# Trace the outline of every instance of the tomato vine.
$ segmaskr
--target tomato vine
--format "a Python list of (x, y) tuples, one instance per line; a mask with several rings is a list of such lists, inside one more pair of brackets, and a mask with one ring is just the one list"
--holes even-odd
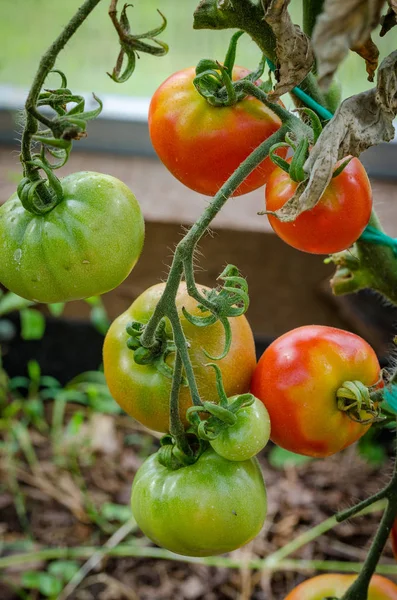
[[(210, 403), (200, 396), (186, 335), (181, 323), (176, 300), (180, 284), (185, 280), (188, 294), (199, 304), (203, 314), (199, 316), (182, 312), (188, 322), (198, 327), (205, 327), (219, 321), (224, 328), (225, 344), (220, 356), (207, 356), (209, 360), (220, 360), (229, 352), (231, 341), (230, 319), (242, 316), (247, 309), (249, 301), (247, 284), (237, 269), (230, 264), (219, 277), (220, 287), (206, 292), (199, 289), (195, 279), (194, 260), (196, 248), (214, 218), (247, 177), (269, 156), (297, 182), (299, 191), (290, 199), (294, 217), (313, 207), (304, 204), (302, 198), (313, 183), (317, 158), (326, 145), (323, 139), (336, 123), (341, 109), (321, 133), (332, 104), (317, 82), (315, 75), (318, 66), (310, 61), (311, 52), (307, 51), (308, 64), (297, 65), (297, 57), (289, 56), (292, 79), (286, 78), (286, 67), (281, 57), (288, 62), (288, 40), (280, 40), (275, 32), (292, 31), (288, 13), (275, 11), (273, 3), (236, 0), (232, 3), (202, 0), (195, 13), (194, 27), (220, 29), (237, 27), (249, 34), (263, 53), (259, 71), (236, 81), (232, 80), (236, 44), (241, 32), (233, 37), (224, 65), (211, 61), (201, 61), (196, 71), (195, 84), (201, 95), (213, 106), (232, 106), (248, 96), (253, 97), (270, 109), (281, 121), (280, 128), (256, 147), (219, 189), (201, 216), (177, 245), (163, 292), (147, 323), (133, 322), (126, 331), (131, 335), (129, 346), (137, 364), (146, 365), (158, 362), (159, 354), (173, 354), (172, 368), (163, 360), (162, 367), (172, 379), (169, 407), (169, 432), (158, 455), (150, 459), (161, 479), (169, 466), (176, 480), (206, 461), (224, 461), (208, 445), (214, 435), (237, 421), (236, 412), (253, 404), (253, 395), (242, 394), (229, 400), (224, 393), (217, 370), (220, 404)], [(53, 69), (58, 54), (101, 0), (86, 0), (42, 58), (25, 104), (26, 121), (22, 139), (21, 161), (25, 175), (17, 191), (23, 207), (35, 215), (44, 215), (63, 200), (64, 191), (53, 171), (67, 161), (73, 141), (84, 137), (87, 121), (97, 117), (102, 107), (101, 101), (94, 95), (99, 107), (91, 111), (85, 111), (84, 99), (68, 90), (66, 77), (60, 71), (61, 85), (57, 90), (42, 90), (46, 78)], [(344, 251), (333, 256), (337, 271), (331, 283), (335, 293), (348, 293), (370, 286), (397, 304), (397, 260), (394, 243), (386, 241), (378, 218), (373, 211), (367, 233), (357, 240), (353, 252)], [(397, 515), (397, 462), (388, 485), (372, 497), (337, 515), (334, 522), (341, 522), (383, 501), (385, 506), (379, 527), (360, 573), (341, 600), (362, 600), (367, 594), (369, 585)], [(125, 7), (117, 18), (117, 0), (112, 0), (109, 13), (120, 40), (120, 53), (111, 76), (119, 84), (128, 79), (135, 67), (137, 51), (159, 56), (167, 52), (167, 45), (155, 38), (166, 28), (166, 18), (159, 27), (142, 35), (132, 35)], [(267, 60), (278, 75), (277, 86), (283, 80), (301, 114), (299, 118), (277, 103), (275, 91), (256, 84)], [(373, 415), (378, 418), (376, 403), (382, 399), (382, 391), (365, 389), (361, 382), (353, 388), (345, 383), (339, 390), (344, 400), (351, 392), (355, 399), (356, 419), (360, 419), (362, 397), (366, 399)], [(304, 31), (310, 36), (324, 4), (323, 0), (305, 0), (304, 5)], [(193, 405), (188, 411), (191, 428), (186, 432), (179, 410), (179, 392), (186, 379)], [(276, 155), (275, 150), (288, 144), (296, 150), (291, 164)], [(228, 467), (232, 471), (258, 470), (253, 463)], [(246, 539), (251, 539), (260, 526), (264, 508)], [(310, 50), (310, 39), (301, 32), (300, 41), (303, 49)], [(385, 382), (387, 388), (397, 384), (397, 369)], [(381, 78), (374, 93), (378, 100), (386, 83)], [(356, 156), (368, 145), (368, 140), (360, 141), (354, 149)], [(39, 108), (50, 106), (56, 114), (51, 120)], [(166, 322), (170, 323), (172, 330), (171, 346), (165, 332)], [(374, 139), (386, 139), (389, 131), (374, 134)], [(32, 147), (35, 142), (41, 145), (40, 153), (33, 154)], [(210, 546), (195, 551), (204, 555), (212, 552)], [(274, 565), (286, 553), (273, 554)], [(277, 214), (278, 218), (293, 221), (290, 215)], [(195, 553), (187, 539), (187, 554)], [(140, 507), (145, 505), (143, 496), (135, 502)], [(265, 500), (261, 479), (257, 483)], [(338, 151), (346, 148), (344, 137)], [(47, 180), (40, 178), (41, 170), (46, 174)], [(318, 117), (309, 110), (317, 107)], [(295, 67), (299, 73), (294, 81)], [(128, 62), (123, 71), (124, 57)]]

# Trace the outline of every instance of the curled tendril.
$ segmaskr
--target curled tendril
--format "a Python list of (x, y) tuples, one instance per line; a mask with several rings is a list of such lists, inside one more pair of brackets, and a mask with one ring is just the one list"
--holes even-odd
[(247, 282), (240, 274), (237, 268), (233, 265), (228, 265), (219, 276), (218, 279), (224, 282), (220, 290), (214, 289), (205, 292), (203, 297), (196, 287), (194, 291), (194, 296), (200, 303), (200, 297), (204, 303), (197, 305), (202, 312), (211, 312), (212, 314), (200, 316), (191, 314), (183, 306), (182, 311), (187, 321), (196, 326), (201, 327), (205, 327), (214, 324), (219, 320), (224, 328), (225, 338), (224, 348), (222, 352), (219, 356), (211, 356), (204, 348), (203, 351), (208, 358), (212, 360), (220, 360), (226, 356), (230, 349), (232, 338), (231, 327), (228, 318), (233, 317), (240, 316), (245, 313), (248, 308), (249, 303), (248, 286)]
[[(117, 83), (122, 83), (128, 80), (134, 71), (136, 64), (136, 60), (139, 56), (138, 52), (142, 52), (157, 56), (164, 56), (168, 51), (168, 45), (160, 40), (154, 39), (165, 30), (167, 24), (167, 20), (160, 10), (157, 11), (160, 15), (163, 21), (160, 26), (143, 34), (137, 35), (131, 34), (131, 29), (127, 14), (127, 8), (134, 6), (130, 4), (125, 4), (120, 15), (120, 19), (117, 18), (117, 0), (113, 0), (109, 11), (109, 15), (118, 34), (121, 48), (114, 68), (112, 73), (107, 73), (111, 79)], [(124, 70), (122, 71), (124, 59), (125, 55), (127, 58), (127, 63)], [(153, 44), (142, 41), (146, 39)]]

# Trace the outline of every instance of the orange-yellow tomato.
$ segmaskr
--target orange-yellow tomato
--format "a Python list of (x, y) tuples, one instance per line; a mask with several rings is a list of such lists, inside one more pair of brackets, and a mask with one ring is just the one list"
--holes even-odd
[[(149, 110), (149, 131), (152, 143), (157, 154), (169, 171), (180, 181), (188, 187), (200, 193), (213, 196), (238, 167), (260, 143), (264, 141), (280, 128), (282, 122), (273, 112), (258, 100), (252, 97), (248, 97), (232, 106), (216, 107), (209, 104), (194, 87), (195, 69), (191, 67), (173, 74), (157, 89), (152, 98)], [(272, 171), (277, 167), (267, 158), (246, 178), (233, 195), (240, 195), (252, 191), (265, 184)], [(250, 73), (247, 69), (236, 66), (233, 71), (233, 79), (240, 79)], [(282, 148), (276, 152), (281, 156), (286, 156), (286, 150)]]
[[(302, 583), (289, 593), (285, 600), (323, 600), (327, 598), (340, 598), (347, 590), (356, 578), (356, 575), (329, 574), (325, 574), (310, 579)], [(374, 575), (371, 581), (367, 600), (397, 600), (397, 586), (389, 580), (379, 575)]]
[[(274, 216), (269, 215), (269, 221), (276, 234), (285, 242), (295, 248), (305, 252), (317, 254), (329, 254), (342, 251), (349, 247), (359, 238), (369, 221), (372, 207), (372, 193), (370, 183), (363, 165), (357, 158), (353, 158), (340, 175), (331, 180), (319, 202), (313, 209), (303, 212), (292, 222), (283, 222)], [(275, 211), (281, 208), (295, 193), (298, 183), (292, 180), (284, 170), (277, 167), (269, 178), (265, 191), (266, 203), (266, 210)]]
[[(271, 439), (280, 446), (290, 451), (314, 457), (323, 457), (331, 455), (345, 448), (360, 438), (368, 430), (369, 425), (356, 422), (338, 408), (336, 392), (345, 381), (361, 381), (366, 387), (376, 384), (380, 377), (380, 366), (374, 351), (363, 339), (352, 333), (331, 327), (313, 325), (297, 328), (281, 336), (268, 347), (260, 359), (254, 373), (251, 386), (252, 393), (264, 403), (269, 413), (271, 424)], [(361, 411), (361, 418), (370, 417), (365, 411)]]
[[(169, 402), (171, 387), (171, 380), (152, 365), (139, 365), (134, 361), (133, 352), (126, 344), (129, 337), (125, 328), (133, 321), (148, 322), (163, 292), (165, 284), (161, 283), (149, 288), (134, 301), (130, 308), (113, 322), (105, 338), (103, 354), (105, 376), (112, 396), (127, 413), (149, 428), (161, 432), (167, 432), (169, 427)], [(214, 369), (205, 365), (212, 361), (205, 355), (204, 350), (212, 356), (218, 356), (223, 352), (225, 337), (223, 326), (218, 322), (207, 327), (198, 327), (188, 322), (182, 314), (182, 306), (191, 314), (198, 316), (206, 315), (197, 307), (197, 302), (188, 295), (185, 284), (181, 284), (176, 299), (177, 308), (185, 335), (190, 345), (189, 352), (200, 394), (203, 400), (216, 401), (218, 397), (216, 389)], [(226, 357), (217, 362), (222, 374), (227, 396), (248, 392), (252, 375), (256, 362), (254, 342), (252, 332), (248, 322), (244, 316), (229, 319), (232, 332), (232, 342), (230, 350)], [(185, 415), (188, 407), (192, 404), (188, 386), (181, 386), (179, 398), (181, 419), (186, 423)], [(173, 353), (166, 362), (173, 363)], [(168, 323), (167, 330), (171, 333), (171, 328)]]

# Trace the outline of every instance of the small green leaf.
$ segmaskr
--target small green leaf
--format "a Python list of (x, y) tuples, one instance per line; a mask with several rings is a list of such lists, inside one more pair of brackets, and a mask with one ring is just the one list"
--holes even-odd
[(122, 505), (111, 503), (104, 503), (101, 509), (101, 513), (102, 517), (109, 521), (118, 521), (122, 523), (128, 521), (132, 516), (130, 507), (126, 505)]
[(51, 314), (52, 315), (56, 317), (60, 316), (63, 312), (65, 305), (65, 303), (61, 302), (57, 303), (48, 304), (48, 308)]
[(45, 573), (30, 571), (23, 573), (21, 582), (23, 587), (31, 589), (36, 589), (40, 591), (42, 595), (48, 596), (57, 597), (62, 590), (62, 582), (54, 576), (47, 573)]
[(76, 411), (73, 415), (68, 424), (67, 429), (67, 434), (71, 436), (77, 435), (79, 432), (84, 421), (85, 415), (83, 411)]
[(312, 458), (307, 456), (302, 455), (293, 453), (278, 446), (275, 446), (269, 454), (269, 462), (271, 466), (277, 469), (282, 469), (286, 467), (297, 466), (303, 465), (312, 460)]
[(20, 311), (21, 325), (21, 335), (24, 340), (38, 340), (42, 338), (44, 334), (45, 330), (45, 319), (43, 315), (37, 310), (28, 308), (25, 308)]
[(75, 561), (63, 560), (59, 560), (57, 561), (51, 562), (48, 568), (48, 573), (54, 576), (64, 583), (68, 583), (74, 576), (78, 572), (80, 568), (79, 564)]
[(0, 302), (0, 315), (6, 314), (10, 312), (20, 310), (34, 304), (34, 302), (25, 299), (11, 292), (8, 292), (1, 297)]
[(38, 362), (34, 360), (30, 360), (27, 365), (28, 371), (28, 375), (31, 381), (36, 383), (39, 384), (41, 376), (41, 370), (40, 366)]

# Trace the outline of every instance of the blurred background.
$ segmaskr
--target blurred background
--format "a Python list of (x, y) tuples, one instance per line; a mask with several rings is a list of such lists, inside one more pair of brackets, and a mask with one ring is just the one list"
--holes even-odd
[[(196, 64), (202, 58), (224, 59), (231, 31), (192, 31), (192, 15), (198, 0), (136, 0), (129, 13), (133, 32), (140, 33), (160, 25), (159, 8), (169, 22), (160, 38), (171, 46), (168, 54), (160, 59), (143, 54), (130, 81), (119, 86), (109, 78), (119, 51), (118, 40), (107, 13), (107, 1), (99, 5), (60, 55), (57, 67), (66, 73), (71, 90), (85, 95), (89, 107), (93, 91), (105, 102), (102, 116), (87, 125), (88, 138), (75, 143), (71, 158), (60, 174), (87, 169), (111, 174), (127, 183), (139, 200), (146, 220), (146, 241), (141, 259), (125, 283), (96, 301), (69, 303), (60, 315), (44, 306), (17, 306), (22, 310), (0, 312), (0, 337), (3, 365), (10, 379), (6, 410), (2, 417), (2, 462), (0, 497), (0, 529), (10, 553), (51, 546), (101, 545), (130, 520), (128, 505), (131, 478), (146, 455), (157, 447), (159, 441), (119, 412), (109, 394), (100, 370), (103, 336), (110, 321), (123, 312), (142, 291), (166, 277), (174, 246), (207, 205), (208, 199), (189, 190), (171, 176), (153, 153), (147, 130), (147, 113), (150, 97), (162, 81), (177, 70)], [(309, 461), (267, 449), (262, 461), (270, 491), (269, 520), (263, 535), (247, 548), (235, 553), (239, 568), (226, 561), (220, 569), (200, 561), (190, 564), (151, 559), (140, 536), (142, 551), (139, 557), (98, 561), (81, 586), (66, 596), (60, 596), (59, 585), (53, 582), (52, 595), (43, 592), (43, 574), (67, 584), (41, 560), (6, 571), (0, 590), (1, 599), (46, 597), (108, 600), (146, 598), (164, 599), (227, 598), (282, 600), (287, 590), (303, 577), (293, 572), (271, 574), (252, 571), (250, 560), (264, 556), (310, 526), (351, 502), (383, 481), (379, 468), (387, 459), (391, 439), (385, 436), (380, 444), (369, 437), (364, 440), (359, 453), (353, 448), (328, 461)], [(228, 262), (237, 265), (249, 282), (251, 304), (247, 315), (256, 337), (258, 356), (272, 339), (292, 328), (311, 323), (332, 325), (358, 332), (374, 346), (382, 360), (387, 360), (397, 321), (397, 311), (369, 291), (338, 299), (331, 295), (328, 281), (334, 269), (320, 257), (298, 252), (280, 241), (272, 232), (265, 217), (256, 214), (264, 208), (263, 189), (229, 201), (202, 242), (197, 280), (211, 286)], [(41, 55), (78, 7), (82, 0), (1, 0), (0, 11), (0, 204), (9, 198), (21, 177), (18, 155), (24, 99)], [(397, 143), (372, 148), (362, 158), (371, 178), (375, 206), (388, 234), (397, 237)], [(337, 560), (361, 560), (377, 519), (369, 518), (339, 527), (338, 532), (311, 544), (297, 558), (327, 557)], [(352, 52), (337, 74), (345, 97), (368, 88), (363, 60)], [(239, 43), (237, 63), (254, 70), (261, 54), (247, 35)], [(374, 36), (383, 57), (394, 49), (392, 33), (381, 40)], [(74, 560), (58, 569), (78, 574), (82, 563)], [(124, 541), (135, 545), (136, 527), (128, 525)], [(292, 2), (291, 13), (300, 22), (300, 3)]]

